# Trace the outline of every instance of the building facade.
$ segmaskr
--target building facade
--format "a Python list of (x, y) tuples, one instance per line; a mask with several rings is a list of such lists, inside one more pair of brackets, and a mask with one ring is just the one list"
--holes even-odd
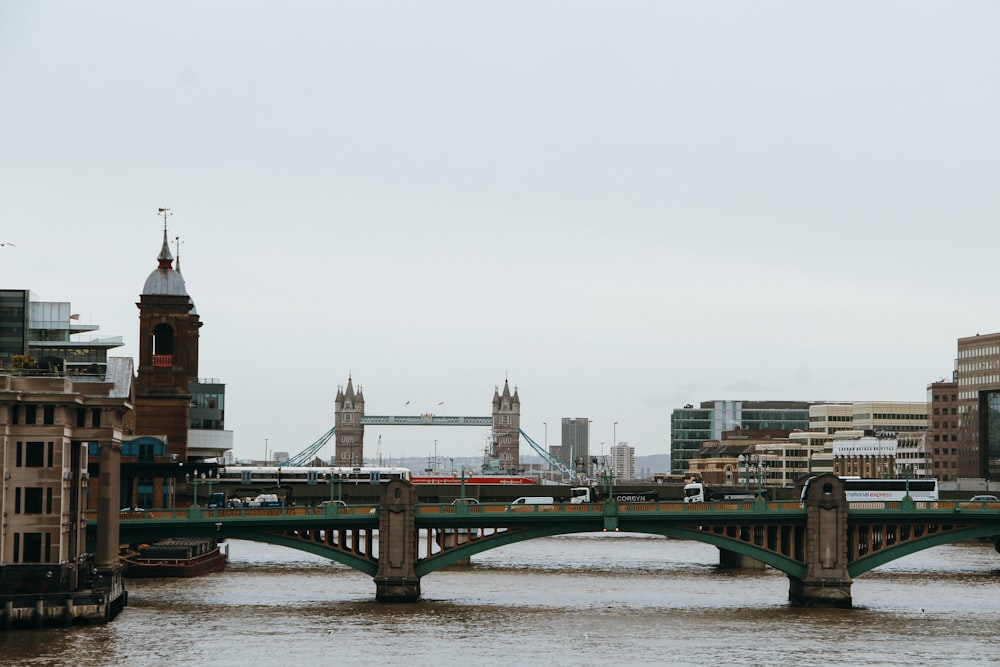
[[(132, 372), (118, 373), (119, 383), (107, 377), (56, 377), (46, 370), (47, 376), (0, 375), (0, 442), (2, 477), (0, 547), (0, 594), (2, 625), (101, 622), (109, 621), (124, 607), (124, 588), (118, 556), (119, 470), (123, 424), (131, 408)], [(85, 512), (90, 490), (88, 466), (90, 450), (96, 451), (101, 458), (96, 556), (87, 554)], [(131, 358), (121, 361), (131, 369)]]
[(625, 442), (620, 442), (610, 448), (611, 466), (611, 471), (615, 481), (622, 480), (631, 480), (636, 478), (635, 469), (635, 450)]
[(958, 477), (994, 479), (1000, 478), (1000, 333), (958, 338), (955, 378), (957, 385), (958, 439), (957, 443)]
[(959, 463), (959, 445), (958, 386), (956, 382), (940, 381), (929, 385), (927, 390), (930, 426), (928, 430), (929, 445), (931, 453), (932, 476), (942, 481), (952, 481), (957, 479)]
[(590, 423), (589, 418), (561, 418), (561, 446), (563, 456), (561, 460), (565, 461), (577, 474), (588, 474), (591, 467), (589, 445)]
[(107, 352), (123, 345), (122, 337), (105, 337), (80, 340), (78, 336), (100, 329), (97, 325), (80, 323), (78, 314), (73, 313), (69, 302), (42, 302), (30, 290), (0, 290), (0, 369), (10, 368), (15, 356), (27, 357), (30, 368), (63, 376), (89, 375), (100, 378), (107, 372)]
[(704, 442), (712, 440), (721, 441), (723, 433), (739, 429), (757, 432), (809, 430), (809, 411), (811, 403), (784, 401), (740, 401), (726, 400), (702, 402), (697, 409), (690, 404), (671, 413), (671, 468), (674, 473), (683, 473), (689, 469), (688, 462), (696, 456)]

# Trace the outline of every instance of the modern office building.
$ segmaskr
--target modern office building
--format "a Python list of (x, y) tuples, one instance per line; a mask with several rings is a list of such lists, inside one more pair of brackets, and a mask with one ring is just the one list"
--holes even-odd
[(588, 474), (590, 470), (590, 459), (589, 444), (590, 420), (586, 418), (561, 418), (561, 446), (563, 456), (562, 460), (569, 464), (572, 469), (578, 473)]
[(957, 385), (958, 438), (957, 442), (958, 468), (957, 477), (995, 479), (1000, 478), (1000, 332), (958, 339), (955, 378)]
[(688, 461), (696, 457), (704, 441), (721, 440), (724, 432), (740, 429), (757, 432), (809, 430), (809, 408), (812, 403), (783, 401), (748, 401), (726, 400), (702, 402), (697, 409), (690, 404), (671, 412), (671, 467), (673, 472), (682, 473), (688, 470)]
[(631, 480), (636, 478), (635, 471), (635, 450), (625, 442), (620, 442), (610, 448), (611, 464), (611, 471), (615, 481), (622, 480)]
[(27, 357), (19, 365), (27, 363), (30, 368), (59, 375), (90, 375), (102, 378), (107, 370), (107, 352), (124, 344), (121, 337), (111, 337), (80, 339), (81, 335), (98, 330), (98, 325), (79, 323), (79, 313), (73, 313), (70, 302), (42, 302), (29, 290), (0, 290), (0, 369), (10, 368), (15, 356)]
[[(125, 418), (132, 406), (132, 359), (106, 359), (109, 372), (104, 376), (54, 375), (51, 369), (18, 369), (17, 374), (0, 374), (0, 510), (4, 522), (0, 536), (0, 624), (7, 626), (107, 622), (124, 607), (125, 591), (118, 555), (119, 485), (120, 455)], [(97, 501), (98, 519), (96, 555), (87, 553), (85, 510), (90, 489), (88, 467), (90, 451), (96, 452), (101, 461), (101, 484)]]

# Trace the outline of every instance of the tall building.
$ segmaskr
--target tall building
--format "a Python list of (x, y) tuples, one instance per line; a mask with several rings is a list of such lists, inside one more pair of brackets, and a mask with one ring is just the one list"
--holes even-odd
[(73, 313), (69, 302), (43, 302), (29, 290), (0, 290), (0, 368), (9, 368), (15, 354), (30, 358), (30, 365), (39, 371), (50, 371), (59, 375), (90, 375), (102, 378), (107, 370), (107, 352), (124, 344), (121, 337), (78, 339), (80, 335), (98, 330), (98, 325), (79, 323), (79, 314)]
[(635, 469), (635, 456), (634, 447), (629, 446), (626, 442), (620, 442), (610, 448), (612, 476), (616, 480), (631, 480), (636, 478)]
[(199, 339), (202, 323), (193, 301), (189, 295), (179, 265), (175, 268), (165, 226), (156, 268), (147, 277), (137, 306), (139, 310), (139, 351), (136, 387), (134, 430), (137, 436), (160, 436), (166, 444), (168, 454), (176, 460), (196, 463), (223, 456), (232, 449), (232, 433), (224, 429), (224, 385), (217, 380), (200, 380), (198, 376), (199, 366)]
[[(5, 624), (65, 624), (75, 622), (99, 623), (110, 620), (123, 608), (125, 592), (118, 555), (119, 469), (123, 423), (131, 407), (132, 359), (107, 359), (111, 371), (105, 376), (53, 375), (51, 370), (20, 369), (16, 375), (0, 374), (0, 514), (4, 518), (0, 537), (0, 600)], [(96, 555), (87, 553), (86, 516), (88, 489), (88, 450), (93, 449), (101, 458)]]
[(703, 443), (712, 440), (721, 440), (724, 432), (740, 429), (763, 432), (809, 430), (809, 408), (811, 404), (806, 402), (772, 401), (740, 401), (726, 400), (701, 402), (699, 409), (689, 405), (671, 412), (671, 467), (673, 472), (682, 473), (688, 469), (688, 461), (696, 457)]
[(561, 418), (561, 444), (563, 459), (577, 473), (588, 473), (590, 464), (589, 442), (590, 420), (586, 418)]
[(930, 427), (928, 433), (929, 441), (928, 445), (932, 453), (930, 464), (932, 468), (931, 476), (936, 477), (942, 481), (952, 481), (958, 478), (959, 446), (958, 387), (956, 382), (941, 381), (930, 384), (927, 389)]
[(957, 339), (958, 345), (955, 376), (958, 392), (957, 406), (958, 416), (958, 477), (995, 479), (1000, 478), (1000, 332)]

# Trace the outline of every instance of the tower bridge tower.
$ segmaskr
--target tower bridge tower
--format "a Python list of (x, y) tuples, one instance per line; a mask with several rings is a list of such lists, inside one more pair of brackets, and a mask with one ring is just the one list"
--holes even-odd
[(491, 444), (491, 458), (497, 460), (501, 470), (514, 473), (519, 464), (520, 408), (520, 401), (517, 389), (511, 394), (507, 379), (502, 393), (496, 388), (492, 403), (493, 429), (493, 440)]
[(363, 464), (363, 447), (364, 427), (361, 420), (365, 415), (365, 400), (360, 385), (356, 394), (350, 375), (345, 391), (339, 387), (335, 400), (335, 465), (339, 467), (346, 467), (359, 466)]

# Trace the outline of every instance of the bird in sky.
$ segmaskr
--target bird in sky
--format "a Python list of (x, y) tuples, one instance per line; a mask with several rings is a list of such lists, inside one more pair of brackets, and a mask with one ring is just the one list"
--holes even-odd
[(16, 247), (15, 244), (8, 242), (0, 242), (0, 246), (9, 246)]

